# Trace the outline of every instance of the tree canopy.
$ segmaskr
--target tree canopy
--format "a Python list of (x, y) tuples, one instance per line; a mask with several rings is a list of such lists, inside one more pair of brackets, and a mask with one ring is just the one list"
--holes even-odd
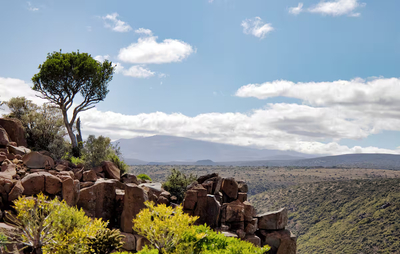
[[(45, 62), (38, 67), (39, 72), (32, 77), (33, 89), (41, 94), (39, 97), (49, 100), (49, 102), (61, 109), (63, 115), (64, 123), (67, 129), (73, 148), (78, 149), (78, 143), (72, 128), (77, 118), (78, 113), (93, 108), (96, 103), (104, 100), (109, 91), (107, 87), (113, 76), (114, 68), (111, 62), (106, 60), (102, 63), (92, 58), (90, 54), (77, 52), (67, 53), (59, 52), (49, 53)], [(82, 101), (72, 108), (74, 100), (79, 93), (82, 97)], [(68, 118), (68, 110), (72, 110), (72, 116)]]

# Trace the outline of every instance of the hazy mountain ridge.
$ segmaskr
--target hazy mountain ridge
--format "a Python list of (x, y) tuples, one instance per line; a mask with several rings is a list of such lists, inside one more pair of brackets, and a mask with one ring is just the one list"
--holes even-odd
[(122, 153), (128, 164), (133, 159), (147, 162), (156, 162), (193, 163), (200, 160), (210, 160), (214, 162), (235, 161), (279, 160), (289, 160), (303, 158), (312, 158), (317, 156), (290, 151), (283, 151), (277, 150), (261, 149), (210, 142), (181, 137), (156, 135), (149, 137), (140, 137), (129, 139), (121, 139), (114, 142), (119, 144)]

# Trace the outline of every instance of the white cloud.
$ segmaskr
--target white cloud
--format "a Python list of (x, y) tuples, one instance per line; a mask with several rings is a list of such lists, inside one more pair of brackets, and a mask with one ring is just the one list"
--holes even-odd
[[(368, 81), (357, 79), (347, 81), (295, 83), (288, 81), (278, 81), (255, 85), (248, 85), (241, 88), (237, 91), (237, 96), (248, 97), (256, 97), (261, 99), (282, 96), (299, 99), (306, 104), (301, 105), (293, 103), (271, 103), (262, 108), (253, 110), (247, 113), (230, 112), (224, 113), (205, 113), (191, 117), (178, 113), (168, 114), (161, 112), (157, 112), (146, 114), (128, 115), (112, 112), (102, 112), (95, 108), (81, 114), (84, 135), (92, 134), (109, 136), (114, 140), (121, 138), (127, 138), (160, 134), (187, 137), (202, 140), (222, 143), (271, 149), (290, 150), (312, 154), (374, 153), (395, 153), (400, 154), (400, 148), (392, 150), (372, 146), (368, 147), (351, 147), (340, 145), (340, 139), (362, 139), (385, 130), (400, 131), (400, 79), (394, 78), (388, 79), (376, 78)], [(37, 97), (30, 84), (22, 80), (9, 78), (0, 78), (1, 100), (8, 100), (12, 97), (19, 96), (25, 96), (40, 105), (45, 101)]]
[(28, 99), (39, 105), (44, 104), (42, 103), (48, 102), (36, 96), (40, 94), (31, 89), (32, 84), (19, 79), (10, 78), (6, 78), (0, 77), (0, 101), (7, 101), (14, 97), (19, 97), (24, 96)]
[(124, 70), (122, 71), (123, 75), (138, 78), (146, 78), (151, 77), (155, 75), (155, 72), (150, 71), (150, 70), (145, 68), (145, 67), (137, 65), (131, 67), (127, 70)]
[(27, 2), (28, 6), (28, 10), (33, 12), (38, 11), (39, 11), (39, 8), (32, 6), (31, 2)]
[(265, 24), (260, 17), (256, 17), (252, 19), (247, 19), (243, 21), (242, 21), (241, 25), (243, 28), (243, 32), (246, 34), (250, 34), (262, 39), (265, 38), (266, 34), (274, 30), (274, 29), (271, 24)]
[(113, 14), (108, 14), (102, 18), (105, 22), (105, 27), (107, 28), (111, 28), (113, 31), (118, 32), (128, 32), (133, 29), (131, 27), (131, 26), (125, 22), (118, 19), (117, 17), (119, 16), (118, 13), (111, 13)]
[(175, 62), (179, 62), (183, 60), (193, 53), (194, 51), (193, 47), (187, 43), (179, 40), (171, 39), (166, 39), (162, 42), (157, 42), (157, 36), (153, 36), (151, 30), (141, 28), (135, 31), (140, 34), (144, 34), (144, 36), (140, 37), (137, 42), (132, 44), (125, 48), (120, 49), (118, 59), (125, 62), (136, 64), (158, 64)]
[(108, 55), (103, 55), (105, 56), (99, 55), (98, 55), (94, 57), (95, 60), (100, 62), (104, 62), (104, 60), (110, 60), (110, 56)]
[(143, 34), (150, 36), (152, 35), (152, 31), (150, 29), (140, 28), (134, 31), (136, 32), (134, 33)]
[(289, 8), (289, 13), (294, 14), (292, 15), (297, 15), (301, 13), (303, 10), (303, 3), (299, 3), (297, 7), (293, 7)]
[(344, 15), (348, 15), (353, 17), (357, 17), (361, 15), (360, 13), (354, 13), (354, 11), (358, 8), (363, 7), (367, 4), (363, 3), (360, 3), (359, 0), (337, 0), (333, 1), (322, 1), (315, 6), (312, 7), (308, 9), (309, 12), (314, 13), (319, 13), (324, 15), (339, 16)]
[(355, 106), (374, 105), (388, 106), (395, 107), (400, 106), (400, 78), (394, 78), (387, 79), (381, 78), (376, 78), (368, 81), (358, 78), (349, 81), (341, 80), (330, 82), (302, 82), (296, 83), (284, 80), (279, 80), (271, 82), (267, 82), (262, 84), (249, 84), (238, 89), (235, 96), (244, 97), (255, 97), (259, 99), (263, 99), (281, 96), (300, 99), (312, 105), (318, 106), (337, 105), (351, 105)]

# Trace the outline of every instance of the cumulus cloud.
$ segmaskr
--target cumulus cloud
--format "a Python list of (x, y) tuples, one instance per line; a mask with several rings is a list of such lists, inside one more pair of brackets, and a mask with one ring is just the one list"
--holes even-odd
[(193, 53), (194, 51), (193, 47), (187, 43), (179, 40), (173, 39), (166, 39), (161, 42), (157, 42), (158, 37), (153, 35), (150, 29), (140, 28), (135, 32), (142, 35), (137, 42), (132, 44), (125, 48), (120, 49), (118, 56), (118, 59), (124, 62), (136, 64), (161, 64), (166, 63), (179, 62), (183, 60)]
[(383, 106), (387, 105), (394, 106), (400, 105), (400, 78), (376, 78), (368, 81), (358, 78), (349, 81), (341, 80), (330, 82), (302, 82), (296, 83), (285, 80), (279, 80), (271, 82), (267, 82), (262, 84), (249, 84), (238, 89), (235, 96), (244, 97), (255, 97), (259, 99), (263, 99), (281, 96), (300, 99), (312, 105), (320, 106), (333, 105), (358, 105), (363, 106), (367, 104), (375, 104)]
[[(372, 146), (368, 147), (362, 147), (358, 146), (350, 147), (340, 144), (340, 140), (347, 139), (360, 140), (384, 130), (400, 131), (400, 79), (395, 78), (385, 79), (380, 77), (367, 81), (360, 79), (345, 81), (296, 83), (288, 81), (278, 81), (261, 84), (242, 86), (235, 95), (243, 97), (254, 97), (263, 99), (282, 96), (300, 99), (305, 104), (285, 103), (269, 103), (265, 107), (253, 110), (247, 113), (234, 112), (218, 113), (204, 113), (192, 117), (179, 113), (170, 114), (159, 112), (145, 114), (127, 115), (109, 111), (104, 112), (94, 108), (81, 114), (84, 135), (92, 134), (109, 136), (114, 140), (121, 138), (130, 138), (139, 136), (162, 135), (173, 135), (221, 143), (270, 149), (289, 150), (312, 154), (374, 153), (395, 153), (400, 154), (400, 148), (392, 150)], [(30, 84), (22, 80), (9, 78), (0, 78), (1, 100), (8, 100), (12, 97), (19, 96), (24, 96), (41, 105), (45, 101), (35, 96), (35, 92), (30, 89)]]
[(105, 22), (105, 27), (108, 28), (109, 28), (116, 32), (128, 32), (132, 29), (130, 25), (123, 21), (118, 19), (118, 13), (114, 13), (110, 14), (106, 14), (108, 15), (102, 17), (102, 18)]
[(39, 105), (41, 105), (47, 101), (36, 96), (40, 94), (36, 92), (31, 89), (32, 84), (26, 82), (22, 80), (13, 78), (8, 78), (0, 77), (0, 101), (7, 101), (14, 97), (19, 97), (24, 96), (28, 99)]
[(126, 70), (124, 70), (122, 71), (123, 75), (138, 78), (146, 78), (151, 77), (155, 75), (155, 73), (144, 67), (143, 66), (135, 65)]
[(271, 24), (265, 24), (261, 18), (260, 17), (256, 17), (252, 19), (247, 19), (243, 21), (242, 21), (241, 25), (243, 28), (243, 32), (246, 34), (250, 34), (256, 37), (263, 39), (270, 32), (274, 30), (274, 29)]
[(292, 15), (297, 15), (301, 13), (303, 10), (303, 3), (299, 3), (297, 7), (293, 7), (289, 8), (289, 13), (294, 14)]
[(98, 55), (94, 57), (95, 60), (100, 62), (104, 62), (104, 60), (110, 60), (110, 56), (108, 55), (103, 55), (105, 56), (99, 55)]
[(346, 15), (357, 17), (361, 15), (360, 13), (354, 12), (357, 9), (365, 6), (365, 3), (360, 3), (359, 0), (336, 0), (334, 1), (322, 1), (316, 5), (308, 9), (309, 12), (313, 13), (317, 13), (325, 15), (337, 16)]

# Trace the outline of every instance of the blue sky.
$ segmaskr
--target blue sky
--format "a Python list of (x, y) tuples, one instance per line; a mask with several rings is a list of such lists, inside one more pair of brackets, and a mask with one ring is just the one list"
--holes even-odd
[(264, 0), (244, 1), (237, 0), (125, 1), (66, 1), (43, 0), (22, 1), (17, 0), (0, 2), (0, 32), (2, 36), (0, 52), (0, 96), (3, 101), (20, 94), (40, 102), (29, 89), (31, 78), (48, 53), (60, 49), (64, 52), (76, 51), (87, 52), (100, 61), (106, 57), (118, 65), (118, 70), (109, 86), (110, 92), (104, 102), (99, 103), (95, 109), (82, 115), (84, 134), (108, 135), (114, 139), (159, 134), (176, 135), (217, 142), (310, 153), (333, 154), (357, 152), (382, 152), (399, 153), (400, 133), (399, 109), (400, 95), (399, 62), (400, 52), (399, 0), (378, 1), (342, 0), (268, 1)]

